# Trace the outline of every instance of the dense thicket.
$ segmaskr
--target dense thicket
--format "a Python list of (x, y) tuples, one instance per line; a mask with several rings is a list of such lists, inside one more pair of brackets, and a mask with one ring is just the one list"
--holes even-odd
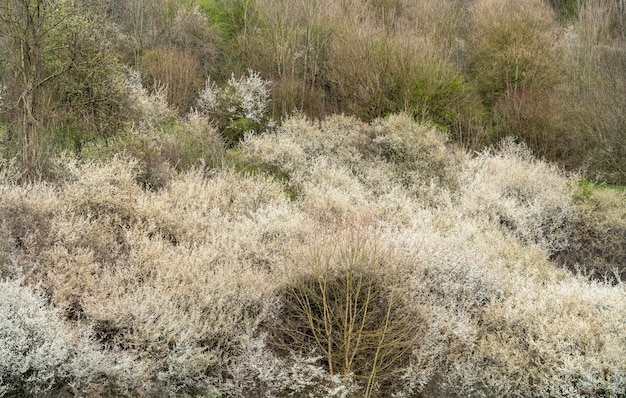
[(230, 0), (0, 0), (0, 397), (447, 397), (626, 397), (626, 193), (620, 185), (597, 186), (597, 182), (626, 183), (625, 2), (616, 0)]
[[(68, 156), (56, 159), (57, 182), (18, 184), (19, 164), (2, 163), (0, 182), (0, 396), (101, 396), (244, 397), (258, 396), (361, 397), (614, 397), (626, 394), (626, 285), (620, 282), (624, 268), (626, 221), (626, 194), (577, 185), (557, 167), (535, 159), (525, 146), (507, 140), (497, 149), (472, 156), (451, 146), (443, 133), (403, 113), (368, 123), (338, 115), (317, 123), (300, 116), (287, 119), (281, 127), (259, 136), (248, 135), (236, 150), (213, 152), (213, 170), (187, 169), (163, 156), (166, 152), (182, 153), (189, 144), (170, 141), (171, 133), (156, 133), (151, 137), (152, 164), (130, 152), (103, 162), (84, 162)], [(217, 134), (196, 120), (183, 124), (195, 136)]]
[[(623, 1), (570, 0), (382, 1), (341, 0), (287, 1), (272, 0), (194, 1), (170, 0), (89, 2), (80, 1), (22, 0), (2, 2), (2, 64), (3, 99), (2, 126), (5, 155), (19, 154), (28, 174), (42, 174), (46, 155), (53, 147), (80, 151), (84, 142), (125, 132), (132, 124), (123, 68), (140, 71), (143, 84), (151, 92), (162, 91), (168, 104), (183, 116), (196, 107), (197, 96), (208, 78), (219, 85), (252, 69), (272, 85), (272, 114), (276, 121), (297, 110), (315, 118), (337, 113), (352, 114), (367, 121), (399, 111), (408, 111), (417, 119), (433, 122), (465, 146), (477, 149), (511, 135), (526, 143), (536, 155), (574, 170), (583, 169), (591, 179), (619, 184), (626, 182), (626, 123), (623, 110), (626, 104), (626, 12)], [(239, 130), (260, 129), (242, 122)]]

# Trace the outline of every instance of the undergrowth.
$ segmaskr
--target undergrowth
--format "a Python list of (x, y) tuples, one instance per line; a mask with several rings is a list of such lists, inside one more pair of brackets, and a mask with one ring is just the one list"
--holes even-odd
[[(623, 395), (626, 389), (624, 284), (619, 263), (623, 198), (622, 191), (578, 188), (576, 177), (532, 156), (526, 147), (509, 140), (490, 150), (470, 155), (449, 141), (444, 133), (401, 113), (367, 123), (343, 115), (315, 121), (299, 115), (264, 133), (246, 135), (236, 150), (225, 150), (219, 164), (168, 163), (158, 185), (145, 183), (149, 166), (143, 151), (131, 151), (89, 160), (67, 156), (56, 160), (65, 177), (54, 182), (19, 183), (9, 161), (2, 164), (0, 187), (0, 233), (3, 327), (0, 333), (0, 394), (92, 396), (345, 396), (610, 397)], [(145, 125), (163, 126), (163, 112), (138, 124), (136, 134), (157, 137), (145, 142), (162, 149), (169, 130), (148, 130)], [(216, 137), (211, 126), (190, 119), (173, 125), (186, 131)], [(189, 148), (187, 159), (212, 156), (176, 140), (177, 151)]]

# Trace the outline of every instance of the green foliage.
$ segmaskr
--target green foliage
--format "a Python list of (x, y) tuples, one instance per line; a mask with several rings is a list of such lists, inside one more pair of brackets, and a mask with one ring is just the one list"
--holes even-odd
[(584, 1), (585, 0), (549, 0), (550, 4), (562, 20), (567, 21), (577, 17), (580, 8)]
[(249, 19), (253, 16), (254, 10), (255, 2), (250, 0), (221, 1), (219, 0), (202, 0), (198, 3), (200, 8), (210, 19), (211, 23), (215, 24), (223, 35), (227, 38), (232, 41), (240, 34), (245, 33)]
[(56, 129), (52, 134), (52, 143), (57, 151), (60, 152), (67, 151), (79, 153), (82, 149), (83, 145), (93, 138), (91, 134), (83, 130), (68, 126)]
[(540, 0), (511, 1), (482, 0), (472, 5), (473, 30), (469, 57), (472, 74), (487, 105), (492, 106), (508, 91), (541, 89), (552, 87), (558, 80), (559, 53), (554, 45), (556, 38), (556, 26), (549, 8)]
[(574, 192), (574, 202), (576, 204), (588, 201), (591, 197), (595, 189), (597, 189), (597, 186), (588, 180), (583, 179), (583, 180), (578, 181), (576, 190)]
[[(450, 132), (457, 141), (467, 145), (477, 142), (480, 127), (486, 122), (487, 110), (481, 106), (480, 96), (475, 88), (466, 79), (457, 68), (443, 59), (439, 59), (436, 55), (430, 55), (418, 60), (412, 67), (413, 72), (410, 77), (416, 80), (411, 84), (411, 89), (408, 101), (409, 109), (421, 120), (430, 120), (443, 129)], [(475, 137), (469, 138), (470, 134)]]
[(5, 114), (12, 130), (10, 136), (21, 157), (26, 177), (45, 176), (50, 148), (49, 132), (56, 130), (82, 130), (81, 134), (74, 134), (75, 145), (80, 146), (76, 141), (80, 135), (95, 137), (110, 137), (122, 129), (130, 118), (128, 96), (123, 80), (121, 66), (110, 50), (110, 28), (101, 7), (85, 7), (64, 2), (40, 0), (32, 2), (22, 1), (0, 3), (2, 35), (7, 39), (0, 41), (0, 56), (12, 71), (3, 76), (10, 84), (10, 106), (12, 111)]
[(216, 40), (217, 58), (215, 65), (211, 65), (211, 72), (220, 81), (227, 80), (232, 72), (243, 73), (248, 68), (259, 70), (255, 65), (244, 61), (246, 57), (246, 44), (252, 30), (251, 23), (256, 14), (257, 0), (235, 0), (231, 1), (211, 0), (200, 0), (199, 7), (203, 14), (207, 16), (210, 26), (215, 29), (217, 36)]
[(226, 159), (227, 163), (236, 171), (245, 175), (264, 175), (269, 177), (275, 182), (281, 185), (285, 193), (291, 202), (296, 201), (301, 193), (291, 180), (290, 174), (282, 166), (265, 161), (259, 157), (248, 156), (244, 154), (238, 149), (233, 149), (227, 152)]
[(248, 118), (240, 118), (233, 120), (223, 128), (222, 133), (225, 140), (231, 147), (234, 146), (243, 139), (245, 134), (248, 132), (252, 132), (258, 130), (260, 126), (259, 124)]
[(620, 191), (626, 190), (626, 186), (624, 185), (606, 184), (602, 185), (601, 188), (607, 189), (611, 189)]

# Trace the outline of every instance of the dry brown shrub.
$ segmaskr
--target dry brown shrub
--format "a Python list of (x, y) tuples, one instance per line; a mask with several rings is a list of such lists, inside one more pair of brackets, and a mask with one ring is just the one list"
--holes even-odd
[(242, 55), (247, 65), (267, 76), (275, 83), (272, 101), (276, 117), (287, 115), (298, 109), (311, 115), (320, 116), (324, 113), (324, 94), (320, 84), (329, 46), (335, 33), (335, 29), (332, 25), (333, 13), (338, 5), (326, 0), (302, 1), (294, 1), (278, 4), (272, 1), (260, 0), (255, 5), (256, 15), (254, 23), (254, 34), (248, 35), (242, 43), (243, 47)]
[(623, 50), (626, 37), (624, 10), (618, 8), (617, 2), (587, 1), (581, 6), (579, 17), (568, 32), (566, 44), (569, 57), (567, 61), (569, 65), (567, 85), (562, 101), (565, 129), (578, 138), (578, 146), (586, 151), (579, 161), (586, 169), (588, 177), (593, 180), (621, 184), (626, 183), (626, 166), (624, 162), (626, 151), (626, 117), (622, 110), (626, 105), (626, 83), (623, 72), (626, 67), (626, 54)]
[(194, 104), (196, 96), (202, 87), (203, 81), (203, 77), (201, 73), (199, 62), (194, 54), (183, 50), (159, 48), (148, 52), (142, 57), (142, 67), (149, 87), (156, 87), (160, 85), (164, 86), (166, 90), (168, 104), (178, 111), (180, 115), (186, 114)]

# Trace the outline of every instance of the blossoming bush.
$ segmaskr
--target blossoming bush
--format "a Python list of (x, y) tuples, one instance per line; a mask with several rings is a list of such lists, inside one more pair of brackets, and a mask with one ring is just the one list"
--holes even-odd
[(124, 371), (128, 362), (124, 354), (118, 354), (114, 357), (108, 353), (99, 350), (87, 332), (80, 335), (65, 324), (58, 311), (45, 303), (45, 297), (39, 292), (35, 292), (29, 287), (23, 285), (17, 280), (12, 281), (2, 280), (0, 286), (0, 396), (58, 396), (62, 394), (78, 396), (92, 392), (109, 391), (127, 392), (132, 390), (132, 382)]
[[(17, 184), (9, 166), (0, 173), (0, 255), (2, 322), (0, 348), (7, 362), (0, 388), (8, 395), (49, 391), (81, 396), (273, 396), (346, 397), (350, 396), (609, 397), (625, 395), (626, 292), (623, 283), (603, 284), (575, 275), (552, 260), (557, 250), (581, 239), (570, 234), (573, 210), (572, 183), (561, 171), (531, 156), (524, 148), (512, 143), (471, 156), (449, 146), (437, 132), (404, 116), (392, 116), (369, 124), (342, 115), (315, 122), (297, 115), (273, 130), (249, 136), (227, 156), (237, 156), (241, 164), (225, 162), (222, 167), (173, 170), (158, 190), (141, 183), (146, 164), (128, 153), (99, 161), (66, 162), (66, 177), (54, 183)], [(28, 374), (15, 366), (18, 357), (33, 370)], [(264, 167), (239, 167), (247, 162)], [(609, 198), (595, 198), (608, 206)], [(290, 196), (285, 184), (298, 193)]]
[(248, 70), (248, 75), (237, 78), (233, 75), (223, 87), (218, 87), (216, 83), (209, 78), (206, 80), (205, 87), (200, 93), (198, 101), (198, 111), (214, 119), (217, 123), (219, 129), (230, 146), (237, 144), (243, 137), (245, 133), (253, 131), (259, 132), (272, 124), (269, 113), (270, 93), (271, 83), (262, 79), (257, 71)]
[(484, 218), (499, 225), (527, 244), (538, 244), (549, 253), (553, 253), (567, 246), (570, 232), (573, 225), (573, 206), (571, 185), (562, 173), (554, 166), (535, 159), (524, 144), (515, 144), (512, 140), (504, 140), (496, 153), (485, 152), (469, 162), (462, 175), (459, 192), (460, 207), (475, 217)]

